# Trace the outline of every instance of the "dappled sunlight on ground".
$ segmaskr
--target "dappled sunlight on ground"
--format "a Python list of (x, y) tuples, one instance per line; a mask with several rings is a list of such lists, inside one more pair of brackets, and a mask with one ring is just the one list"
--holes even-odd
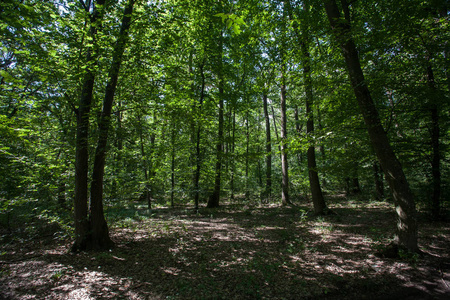
[(5, 298), (18, 299), (203, 299), (215, 298), (220, 299), (318, 299), (373, 299), (394, 298), (408, 288), (407, 296), (444, 298), (448, 292), (450, 262), (446, 247), (450, 236), (449, 225), (422, 224), (421, 244), (428, 256), (423, 258), (406, 257), (402, 260), (383, 259), (374, 255), (378, 247), (389, 242), (395, 227), (392, 209), (384, 203), (352, 203), (348, 206), (340, 202), (331, 207), (337, 214), (318, 218), (305, 215), (307, 208), (288, 208), (271, 205), (240, 208), (230, 206), (216, 210), (204, 209), (198, 214), (186, 209), (171, 210), (167, 209), (155, 210), (146, 217), (124, 223), (110, 230), (117, 247), (109, 252), (68, 254), (70, 243), (32, 249), (31, 245), (5, 247), (1, 260), (2, 272), (1, 287)]

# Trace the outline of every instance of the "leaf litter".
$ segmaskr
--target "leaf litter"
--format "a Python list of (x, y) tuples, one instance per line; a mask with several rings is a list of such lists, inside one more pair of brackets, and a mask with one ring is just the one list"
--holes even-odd
[(450, 223), (431, 222), (422, 217), (420, 223), (419, 244), (425, 255), (421, 256), (406, 254), (399, 259), (381, 258), (374, 255), (380, 247), (389, 243), (395, 228), (395, 216), (390, 204), (382, 202), (357, 202), (333, 200), (329, 207), (337, 214), (318, 218), (306, 213), (312, 209), (307, 205), (293, 208), (274, 205), (246, 205), (228, 204), (219, 209), (201, 209), (198, 214), (187, 208), (158, 208), (146, 217), (111, 228), (111, 235), (117, 246), (109, 252), (95, 252), (69, 253), (71, 240), (49, 240), (48, 236), (6, 243), (2, 243), (0, 261), (0, 299), (356, 299), (450, 299), (450, 255), (449, 251)]

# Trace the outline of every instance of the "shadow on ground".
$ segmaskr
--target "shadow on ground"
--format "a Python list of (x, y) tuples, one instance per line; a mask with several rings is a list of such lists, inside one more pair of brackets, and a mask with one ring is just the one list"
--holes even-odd
[(393, 212), (385, 205), (370, 205), (362, 203), (352, 207), (337, 205), (332, 209), (338, 214), (315, 219), (307, 214), (309, 208), (257, 207), (238, 208), (231, 206), (214, 210), (202, 209), (198, 215), (187, 209), (155, 209), (147, 218), (143, 212), (137, 214), (139, 218), (111, 231), (117, 247), (110, 252), (67, 254), (68, 244), (32, 251), (8, 251), (2, 258), (1, 296), (7, 299), (131, 299), (449, 299), (450, 261), (445, 246), (450, 235), (449, 224), (422, 224), (421, 245), (428, 254), (424, 257), (405, 257), (401, 260), (381, 259), (373, 255), (377, 246), (388, 241), (395, 226)]

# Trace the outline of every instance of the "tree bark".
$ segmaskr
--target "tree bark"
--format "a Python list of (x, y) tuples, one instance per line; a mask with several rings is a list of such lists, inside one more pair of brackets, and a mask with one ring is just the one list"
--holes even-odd
[(385, 174), (387, 180), (394, 200), (397, 214), (397, 229), (394, 243), (395, 242), (399, 247), (404, 248), (412, 252), (418, 252), (417, 230), (417, 214), (412, 192), (407, 181), (401, 165), (394, 152), (390, 144), (386, 133), (382, 126), (378, 112), (372, 98), (363, 74), (355, 44), (351, 36), (350, 25), (346, 20), (342, 18), (335, 0), (325, 0), (324, 2), (327, 15), (332, 28), (333, 34), (340, 45), (344, 56), (350, 80), (359, 106), (369, 133), (370, 140)]
[(353, 177), (352, 182), (353, 184), (352, 189), (352, 193), (355, 194), (360, 194), (361, 192), (361, 190), (359, 182), (359, 178), (357, 177)]
[[(311, 192), (315, 215), (321, 215), (327, 213), (327, 207), (323, 195), (320, 184), (319, 176), (318, 176), (314, 143), (312, 142), (307, 151), (308, 171)], [(313, 102), (313, 95), (311, 74), (310, 65), (310, 58), (309, 51), (305, 42), (301, 44), (303, 55), (303, 76), (305, 88), (306, 100), (306, 112), (307, 116), (306, 131), (309, 138), (314, 132)]]
[(271, 198), (272, 188), (272, 179), (271, 175), (272, 171), (272, 154), (271, 139), (270, 124), (270, 120), (268, 110), (267, 92), (265, 90), (263, 93), (263, 107), (265, 120), (266, 138), (266, 152), (265, 156), (266, 164), (266, 176), (265, 197)]
[[(201, 139), (201, 129), (200, 122), (197, 122), (196, 138), (195, 157), (195, 161), (194, 184), (194, 200), (195, 210), (198, 211), (199, 205), (199, 194), (200, 196), (199, 186), (201, 163), (200, 143)], [(198, 104), (198, 115), (200, 115), (204, 98), (205, 86), (205, 76), (203, 68), (203, 63), (199, 66), (201, 78), (201, 83), (200, 98)]]
[(91, 186), (90, 218), (91, 240), (89, 248), (103, 250), (109, 249), (115, 245), (110, 238), (107, 224), (104, 216), (103, 205), (103, 186), (104, 170), (106, 158), (108, 136), (110, 124), (111, 114), (117, 82), (123, 55), (128, 37), (128, 32), (131, 22), (131, 17), (135, 0), (129, 0), (124, 11), (121, 28), (118, 39), (114, 48), (112, 64), (108, 76), (108, 82), (106, 87), (102, 113), (98, 124), (99, 130), (99, 136), (95, 155)]
[[(76, 151), (75, 156), (75, 189), (74, 202), (75, 240), (71, 251), (80, 251), (86, 248), (87, 237), (89, 232), (88, 209), (88, 183), (89, 161), (88, 147), (89, 131), (89, 118), (93, 94), (93, 90), (95, 79), (95, 67), (97, 63), (98, 52), (92, 46), (88, 46), (86, 57), (86, 70), (83, 79), (83, 84), (79, 104), (77, 111)], [(101, 27), (101, 15), (99, 8), (105, 4), (105, 0), (99, 0), (94, 3), (94, 10), (91, 17), (91, 23), (89, 33), (92, 40), (92, 45), (96, 45), (98, 27)]]
[[(233, 107), (232, 112), (232, 124), (231, 147), (231, 153), (234, 157), (235, 151), (235, 144), (236, 120), (236, 109), (237, 108)], [(235, 162), (233, 158), (231, 162), (230, 192), (230, 199), (233, 200), (234, 198), (235, 190), (234, 177), (236, 169)]]
[(220, 203), (221, 183), (222, 154), (223, 152), (223, 110), (224, 106), (223, 95), (223, 89), (222, 84), (220, 84), (219, 91), (219, 116), (218, 137), (218, 141), (216, 147), (216, 159), (215, 176), (214, 191), (212, 195), (211, 195), (207, 204), (207, 208), (212, 208), (219, 207)]
[[(311, 62), (309, 50), (309, 32), (307, 28), (303, 27), (300, 34), (298, 24), (293, 17), (292, 8), (290, 0), (285, 0), (284, 3), (285, 3), (289, 18), (293, 25), (294, 33), (296, 34), (301, 50), (303, 65), (303, 80), (305, 89), (306, 101), (306, 112), (307, 116), (306, 133), (310, 138), (314, 132), (314, 121), (313, 106), (314, 102), (311, 72)], [(311, 192), (315, 215), (326, 214), (327, 208), (323, 195), (317, 170), (317, 167), (314, 142), (307, 149), (308, 172)], [(306, 3), (305, 8), (307, 15), (309, 12), (309, 5)], [(297, 131), (299, 131), (299, 124), (296, 123)], [(295, 117), (298, 121), (298, 116)]]
[(287, 129), (286, 106), (286, 89), (284, 73), (284, 65), (281, 74), (281, 89), (280, 93), (281, 117), (281, 147), (282, 181), (282, 205), (286, 205), (291, 204), (289, 197), (289, 180), (288, 167), (287, 144)]
[(219, 207), (220, 203), (221, 185), (221, 172), (222, 166), (223, 146), (223, 142), (224, 104), (224, 92), (223, 88), (224, 84), (223, 76), (222, 63), (223, 41), (223, 37), (221, 32), (218, 45), (219, 46), (218, 65), (219, 91), (219, 101), (218, 124), (218, 139), (216, 147), (216, 156), (215, 179), (214, 190), (212, 195), (209, 198), (207, 205), (208, 208), (212, 208)]

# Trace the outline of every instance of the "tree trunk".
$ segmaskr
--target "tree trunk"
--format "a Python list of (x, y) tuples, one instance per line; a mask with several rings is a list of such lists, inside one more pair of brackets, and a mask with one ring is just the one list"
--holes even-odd
[(352, 182), (353, 184), (352, 189), (352, 193), (355, 194), (360, 194), (361, 192), (361, 190), (359, 182), (359, 178), (357, 177), (353, 177)]
[(397, 230), (395, 238), (395, 242), (399, 247), (404, 248), (412, 252), (419, 252), (417, 237), (417, 214), (414, 199), (401, 165), (394, 152), (390, 144), (386, 133), (382, 126), (378, 112), (372, 99), (366, 82), (364, 78), (355, 44), (351, 36), (350, 24), (346, 20), (341, 18), (341, 15), (335, 0), (325, 0), (325, 9), (335, 37), (340, 44), (347, 67), (351, 84), (368, 130), (369, 136), (373, 147), (384, 172), (392, 193), (396, 208), (397, 216)]
[[(321, 215), (327, 213), (327, 207), (322, 192), (318, 175), (314, 143), (312, 143), (307, 150), (308, 172), (311, 192), (315, 215)], [(303, 41), (302, 46), (304, 68), (303, 69), (303, 77), (305, 86), (306, 102), (306, 108), (307, 120), (306, 127), (307, 135), (311, 136), (314, 131), (313, 102), (313, 95), (309, 51), (305, 42)]]
[(345, 193), (346, 197), (349, 197), (351, 195), (350, 190), (350, 179), (349, 177), (345, 177), (344, 182), (345, 189)]
[[(307, 28), (302, 28), (301, 34), (298, 28), (298, 24), (293, 17), (292, 8), (290, 0), (285, 0), (284, 3), (285, 3), (289, 18), (293, 25), (294, 32), (296, 35), (300, 45), (303, 63), (303, 77), (306, 99), (306, 111), (307, 117), (306, 130), (307, 136), (312, 136), (314, 129), (313, 100), (314, 102), (311, 73), (311, 62), (309, 50), (309, 43), (308, 38), (309, 32)], [(318, 175), (317, 168), (315, 150), (314, 142), (307, 150), (308, 172), (311, 192), (315, 215), (326, 214), (327, 209), (322, 192)], [(309, 5), (305, 4), (305, 8), (307, 15), (309, 12)], [(299, 131), (299, 124), (296, 124), (297, 131)], [(298, 121), (298, 116), (295, 117)]]
[(287, 131), (286, 108), (286, 90), (284, 74), (284, 65), (281, 74), (281, 89), (280, 93), (281, 115), (281, 147), (282, 181), (282, 204), (285, 205), (291, 204), (289, 197), (289, 183), (288, 168), (287, 145)]
[(271, 143), (270, 120), (268, 111), (267, 94), (267, 93), (268, 92), (264, 91), (263, 96), (263, 105), (265, 121), (266, 137), (266, 156), (265, 154), (266, 162), (266, 180), (265, 193), (265, 197), (267, 197), (270, 199), (272, 191), (272, 180), (271, 176), (272, 170), (272, 150)]
[(207, 206), (208, 208), (212, 208), (219, 207), (220, 198), (221, 190), (221, 170), (222, 166), (223, 146), (223, 128), (224, 118), (223, 114), (224, 110), (224, 92), (223, 88), (224, 84), (223, 76), (222, 63), (223, 41), (222, 31), (219, 40), (218, 70), (219, 84), (219, 98), (218, 127), (218, 139), (216, 147), (216, 156), (215, 179), (214, 190), (208, 201)]
[[(235, 143), (236, 115), (236, 109), (237, 108), (233, 107), (232, 116), (232, 132), (231, 141), (232, 143), (231, 148), (231, 152), (234, 158), (235, 150)], [(231, 164), (231, 169), (230, 188), (230, 199), (233, 200), (234, 198), (235, 189), (234, 184), (234, 176), (236, 168), (234, 159), (232, 159)]]
[[(196, 141), (195, 165), (194, 180), (194, 200), (195, 210), (198, 211), (199, 205), (199, 184), (201, 164), (200, 149), (201, 133), (201, 129), (200, 122), (197, 122)], [(205, 86), (205, 76), (203, 68), (203, 63), (199, 66), (201, 78), (201, 85), (200, 98), (198, 104), (198, 117), (200, 117), (201, 113), (202, 106), (204, 98)]]
[(222, 84), (219, 88), (219, 117), (218, 136), (218, 140), (216, 148), (216, 159), (215, 176), (214, 191), (212, 195), (211, 195), (207, 204), (207, 208), (212, 208), (219, 207), (220, 203), (221, 183), (222, 154), (223, 152), (223, 110), (224, 106), (223, 95), (223, 89)]
[[(97, 60), (98, 52), (92, 46), (88, 46), (87, 50), (86, 65), (85, 73), (83, 79), (83, 83), (77, 114), (76, 148), (75, 161), (75, 189), (74, 202), (75, 240), (71, 251), (78, 251), (86, 249), (86, 240), (89, 232), (88, 209), (88, 183), (89, 161), (88, 147), (89, 131), (89, 118), (93, 94), (93, 90), (95, 79), (95, 75), (94, 71), (97, 64)], [(101, 15), (99, 9), (105, 4), (105, 0), (99, 0), (94, 3), (94, 10), (91, 17), (91, 23), (89, 33), (92, 40), (92, 45), (96, 45), (97, 28), (101, 26)]]
[(245, 158), (246, 156), (245, 165), (245, 198), (248, 198), (250, 193), (249, 192), (249, 151), (250, 137), (249, 130), (249, 111), (247, 108), (246, 115), (246, 153)]
[(104, 171), (107, 149), (108, 134), (110, 125), (110, 121), (115, 92), (117, 84), (120, 67), (128, 36), (128, 31), (130, 26), (133, 7), (135, 0), (129, 0), (125, 9), (119, 36), (114, 49), (112, 62), (108, 77), (108, 82), (106, 87), (102, 113), (98, 124), (99, 130), (99, 134), (94, 163), (91, 186), (90, 219), (90, 241), (87, 248), (104, 250), (109, 249), (115, 245), (110, 238), (107, 224), (104, 216), (103, 205), (103, 185)]

